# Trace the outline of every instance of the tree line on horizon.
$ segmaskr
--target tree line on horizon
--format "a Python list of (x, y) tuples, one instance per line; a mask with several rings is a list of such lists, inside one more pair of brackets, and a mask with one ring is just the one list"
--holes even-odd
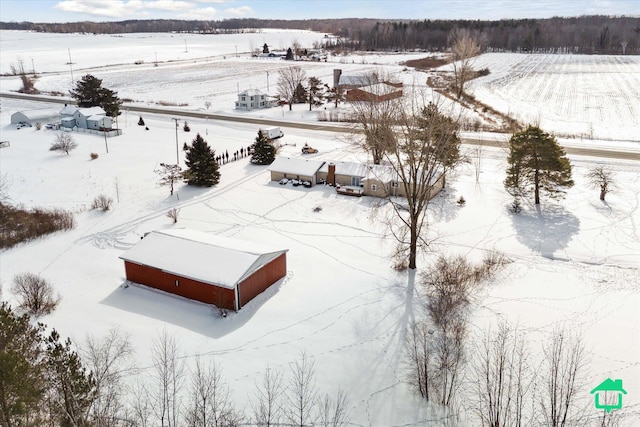
[(175, 32), (209, 34), (258, 32), (261, 28), (304, 29), (328, 34), (321, 47), (337, 50), (393, 51), (412, 50), (443, 51), (449, 48), (448, 35), (455, 29), (464, 29), (474, 32), (482, 42), (483, 48), (489, 51), (503, 51), (546, 52), (591, 54), (640, 54), (640, 17), (594, 15), (575, 17), (556, 17), (544, 19), (460, 20), (382, 20), (358, 18), (294, 20), (279, 19), (273, 20), (248, 18), (211, 21), (154, 19), (148, 20), (129, 20), (117, 22), (92, 22), (88, 21), (60, 23), (0, 22), (0, 30), (24, 30), (57, 33), (77, 33), (116, 34), (146, 32)]

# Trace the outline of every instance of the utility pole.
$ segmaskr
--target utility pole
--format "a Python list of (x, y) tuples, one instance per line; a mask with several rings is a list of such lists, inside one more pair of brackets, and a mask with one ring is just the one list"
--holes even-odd
[(109, 152), (107, 140), (107, 134), (105, 129), (103, 132), (105, 141), (106, 153), (108, 154)]
[(72, 62), (70, 51), (70, 48), (68, 48), (69, 60), (70, 69), (72, 85), (73, 87), (74, 82), (72, 66), (73, 63)]
[(171, 119), (175, 121), (176, 137), (176, 165), (179, 165), (179, 158), (178, 139), (178, 118), (173, 118)]

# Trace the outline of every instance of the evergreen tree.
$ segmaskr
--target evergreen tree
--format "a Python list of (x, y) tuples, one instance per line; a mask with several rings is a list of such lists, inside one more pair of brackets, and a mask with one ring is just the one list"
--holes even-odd
[(102, 88), (100, 95), (100, 101), (99, 105), (105, 112), (107, 116), (112, 117), (116, 117), (120, 115), (120, 106), (122, 102), (118, 97), (116, 92), (106, 88)]
[(509, 150), (507, 176), (504, 182), (505, 188), (517, 198), (523, 195), (534, 193), (535, 205), (540, 204), (540, 189), (544, 190), (552, 197), (562, 194), (562, 187), (572, 187), (574, 183), (571, 177), (571, 166), (563, 150), (554, 137), (542, 131), (539, 127), (529, 126), (528, 128), (513, 135), (509, 142)]
[(296, 87), (293, 94), (293, 103), (306, 103), (307, 101), (307, 91), (302, 84), (302, 82), (299, 82)]
[(42, 348), (44, 324), (39, 324), (32, 325), (28, 315), (17, 316), (6, 302), (2, 302), (0, 306), (0, 426), (44, 425), (43, 420), (39, 417), (41, 413), (46, 382)]
[(258, 131), (258, 134), (252, 147), (253, 153), (250, 162), (254, 164), (261, 165), (267, 165), (274, 162), (276, 153), (276, 149), (266, 134), (261, 131)]
[(100, 106), (109, 117), (117, 117), (120, 113), (121, 100), (117, 97), (117, 92), (102, 87), (102, 80), (97, 78), (90, 74), (87, 74), (78, 81), (74, 89), (70, 90), (70, 94), (77, 102), (79, 107), (85, 108), (90, 107)]
[(292, 50), (290, 46), (287, 50), (285, 58), (285, 60), (294, 60), (294, 55)]
[(184, 174), (187, 184), (192, 185), (209, 187), (218, 184), (220, 177), (219, 166), (215, 158), (215, 152), (198, 133), (191, 146), (187, 147), (185, 163), (187, 165), (187, 169)]
[(77, 102), (79, 107), (86, 108), (100, 105), (102, 86), (102, 80), (97, 78), (90, 74), (87, 74), (78, 81), (77, 80), (75, 88), (70, 90), (70, 94)]
[(311, 111), (313, 106), (318, 106), (322, 104), (324, 99), (324, 88), (321, 81), (316, 77), (310, 77), (308, 80), (309, 87), (308, 91), (309, 107), (309, 111)]
[(63, 345), (60, 341), (60, 337), (55, 328), (46, 340), (47, 366), (47, 373), (49, 384), (49, 411), (53, 418), (57, 421), (56, 425), (63, 426), (88, 426), (87, 413), (95, 397), (95, 383), (92, 373), (88, 373), (82, 365), (80, 357), (71, 347), (71, 341), (67, 338)]

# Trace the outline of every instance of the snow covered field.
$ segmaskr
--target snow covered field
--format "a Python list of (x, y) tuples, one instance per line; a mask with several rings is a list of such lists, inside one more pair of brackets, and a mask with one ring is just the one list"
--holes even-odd
[[(168, 116), (143, 115), (149, 131), (136, 125), (137, 115), (120, 122), (125, 134), (108, 140), (109, 154), (101, 136), (73, 135), (80, 147), (67, 156), (47, 150), (56, 136), (51, 130), (17, 129), (8, 123), (13, 111), (47, 106), (3, 98), (0, 125), (2, 140), (11, 140), (11, 147), (0, 149), (0, 173), (8, 177), (10, 198), (20, 205), (66, 208), (76, 212), (77, 227), (0, 253), (0, 277), (4, 297), (14, 302), (9, 287), (15, 273), (34, 272), (52, 282), (63, 298), (56, 312), (39, 319), (80, 343), (88, 333), (100, 336), (114, 326), (131, 335), (139, 367), (151, 366), (150, 342), (163, 330), (175, 335), (189, 365), (199, 356), (219, 362), (240, 409), (249, 412), (254, 389), (267, 364), (286, 373), (303, 350), (315, 361), (318, 390), (334, 395), (339, 387), (349, 392), (351, 423), (358, 426), (425, 425), (426, 420), (438, 420), (442, 413), (418, 400), (403, 382), (402, 360), (404, 331), (422, 311), (420, 289), (407, 288), (407, 274), (393, 270), (390, 257), (395, 245), (381, 221), (389, 208), (375, 199), (338, 196), (332, 188), (320, 186), (308, 189), (271, 183), (265, 167), (250, 165), (246, 159), (221, 166), (221, 183), (212, 189), (193, 189), (181, 184), (172, 198), (166, 187), (157, 187), (156, 165), (175, 159), (175, 126)], [(580, 399), (592, 409), (590, 390), (608, 377), (625, 380), (624, 426), (640, 424), (640, 164), (629, 161), (606, 161), (615, 172), (619, 187), (601, 204), (596, 190), (586, 188), (585, 173), (602, 160), (572, 156), (576, 184), (561, 203), (544, 199), (539, 212), (531, 204), (517, 217), (506, 210), (511, 200), (502, 187), (507, 160), (500, 149), (484, 148), (479, 183), (471, 163), (459, 169), (430, 207), (430, 236), (439, 238), (418, 265), (424, 269), (439, 254), (461, 254), (478, 261), (485, 250), (499, 250), (513, 260), (480, 294), (471, 319), (472, 338), (502, 318), (518, 323), (527, 334), (535, 359), (540, 359), (541, 343), (559, 324), (583, 333), (590, 358)], [(187, 227), (288, 249), (288, 277), (235, 314), (222, 318), (210, 307), (133, 286), (124, 288), (124, 265), (118, 257), (148, 230)], [(146, 102), (154, 100), (188, 101), (191, 108), (204, 108), (204, 99), (217, 100), (211, 110), (230, 111), (235, 97), (235, 78), (220, 84), (204, 79), (210, 72), (233, 76), (244, 75), (241, 85), (266, 89), (266, 67), (274, 67), (269, 79), (273, 89), (281, 62), (240, 58), (232, 63), (239, 68), (225, 71), (225, 58), (163, 64), (153, 68), (150, 46), (128, 47), (111, 50), (129, 57), (111, 61), (98, 56), (85, 66), (121, 95)], [(365, 160), (364, 156), (348, 145), (341, 134), (285, 128), (283, 154), (297, 156), (306, 141), (321, 151), (314, 158)], [(191, 133), (179, 132), (179, 145), (200, 133), (217, 152), (248, 146), (256, 136), (257, 126), (190, 119)], [(37, 82), (48, 90), (68, 90), (67, 44), (59, 41), (57, 56), (39, 42), (21, 52), (27, 66), (33, 53), (37, 70), (51, 70)], [(187, 39), (188, 51), (201, 56), (233, 55), (236, 42), (240, 52), (262, 44), (262, 39), (240, 45), (236, 37), (217, 52)], [(100, 193), (117, 200), (109, 212), (90, 211), (86, 209)], [(8, 55), (3, 31), (0, 52), (3, 68), (18, 50)], [(91, 45), (81, 38), (70, 49), (80, 69), (80, 45)], [(176, 226), (164, 215), (173, 206), (181, 210)], [(337, 63), (308, 63), (329, 75)], [(1, 90), (14, 89), (14, 78), (1, 78)], [(624, 139), (617, 126), (601, 137)], [(174, 60), (184, 47), (181, 34), (174, 44)], [(349, 68), (374, 67), (354, 59)], [(204, 78), (195, 84), (183, 77), (190, 74)], [(104, 36), (84, 36), (94, 40), (123, 40)], [(132, 58), (143, 58), (148, 65), (134, 66)], [(454, 203), (462, 194), (467, 201), (463, 208)], [(242, 64), (260, 64), (245, 72)], [(48, 56), (37, 57), (36, 45)], [(140, 376), (148, 379), (151, 370), (146, 368)], [(99, 159), (90, 160), (91, 152), (99, 153)], [(302, 107), (292, 113), (306, 115)], [(603, 112), (615, 104), (604, 103)], [(140, 81), (146, 89), (136, 92)], [(150, 84), (152, 72), (159, 78)]]
[(481, 101), (526, 123), (538, 123), (542, 128), (561, 136), (574, 136), (586, 139), (618, 139), (638, 142), (640, 138), (640, 56), (570, 55), (536, 54), (528, 55), (505, 53), (483, 54), (474, 64), (476, 69), (489, 68), (492, 74), (470, 82), (470, 91)]

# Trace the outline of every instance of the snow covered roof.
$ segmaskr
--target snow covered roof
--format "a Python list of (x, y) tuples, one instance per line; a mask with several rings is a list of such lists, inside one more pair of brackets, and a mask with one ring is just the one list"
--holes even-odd
[(366, 75), (356, 76), (341, 75), (338, 84), (341, 86), (363, 86), (371, 84), (371, 77)]
[(392, 167), (385, 165), (377, 165), (368, 165), (366, 175), (363, 181), (372, 180), (376, 180), (382, 182), (389, 182), (397, 180), (398, 176)]
[(99, 115), (93, 115), (88, 117), (87, 120), (90, 121), (99, 121), (103, 120), (107, 118), (108, 117), (103, 114)]
[(60, 115), (73, 115), (78, 108), (77, 106), (65, 105), (65, 107), (61, 110), (59, 111)]
[(267, 96), (269, 95), (263, 92), (258, 89), (247, 89), (247, 90), (240, 92), (239, 95), (252, 96)]
[(268, 263), (287, 251), (270, 248), (256, 243), (232, 239), (204, 232), (188, 229), (156, 230), (145, 237), (133, 247), (119, 257), (123, 260), (152, 267), (187, 278), (210, 284), (232, 289), (240, 282)]
[(365, 177), (369, 167), (365, 164), (356, 162), (334, 161), (325, 164), (320, 168), (319, 172), (328, 173), (329, 164), (335, 164), (335, 173), (338, 175), (354, 176), (361, 177)]
[(83, 108), (76, 108), (76, 111), (83, 115), (84, 117), (88, 117), (96, 115), (100, 115), (104, 116), (106, 114), (104, 110), (100, 107), (95, 106), (97, 107)]
[(270, 171), (302, 176), (313, 176), (318, 172), (325, 162), (320, 160), (293, 158), (282, 156), (278, 156), (268, 169)]
[(58, 117), (59, 115), (58, 111), (53, 109), (36, 109), (32, 110), (23, 110), (18, 112), (30, 120), (40, 120), (54, 118)]

